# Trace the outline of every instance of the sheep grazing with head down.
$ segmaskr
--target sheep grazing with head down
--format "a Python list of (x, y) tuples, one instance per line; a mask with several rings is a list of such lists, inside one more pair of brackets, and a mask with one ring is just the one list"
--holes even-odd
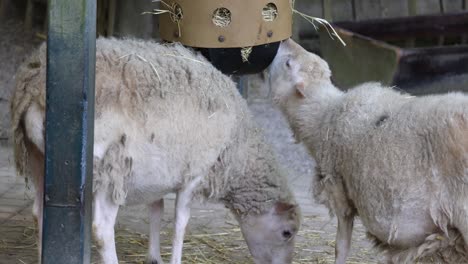
[(331, 73), (326, 62), (317, 56), (308, 52), (290, 39), (281, 44), (280, 49), (270, 68), (270, 83), (274, 100), (288, 119), (297, 139), (306, 145), (317, 164), (317, 171), (314, 178), (313, 189), (315, 198), (330, 209), (330, 213), (337, 215), (338, 224), (336, 240), (336, 263), (345, 263), (350, 247), (354, 216), (359, 216), (369, 235), (386, 253), (388, 263), (403, 263), (419, 261), (467, 263), (468, 221), (468, 96), (458, 93), (434, 96), (413, 97), (375, 83), (364, 84), (345, 92), (339, 90), (330, 82)]
[[(224, 203), (238, 219), (243, 234), (256, 263), (291, 263), (295, 236), (299, 227), (300, 213), (285, 176), (278, 166), (271, 149), (253, 121), (246, 104), (237, 91), (234, 83), (211, 65), (200, 55), (180, 45), (162, 45), (147, 41), (106, 39), (98, 39), (97, 44), (96, 67), (96, 89), (94, 161), (93, 218), (93, 231), (102, 260), (105, 264), (118, 263), (114, 239), (114, 227), (119, 205), (148, 204), (150, 209), (150, 239), (148, 257), (150, 263), (162, 263), (159, 244), (160, 221), (163, 208), (163, 196), (169, 193), (177, 193), (172, 255), (171, 264), (181, 263), (184, 232), (190, 216), (190, 201), (198, 197), (210, 201)], [(37, 193), (34, 204), (33, 212), (41, 230), (43, 185), (45, 92), (46, 64), (46, 46), (42, 45), (19, 69), (11, 108), (17, 172), (32, 179)]]

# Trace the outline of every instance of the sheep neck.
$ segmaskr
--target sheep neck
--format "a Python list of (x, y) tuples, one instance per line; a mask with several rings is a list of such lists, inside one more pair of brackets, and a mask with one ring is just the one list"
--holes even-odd
[(321, 83), (310, 85), (305, 89), (306, 93), (304, 98), (294, 98), (293, 101), (287, 104), (284, 110), (297, 141), (306, 143), (309, 146), (316, 146), (310, 149), (312, 155), (316, 157), (314, 152), (326, 135), (322, 135), (321, 131), (326, 131), (328, 116), (333, 113), (332, 109), (335, 108), (343, 97), (344, 93), (337, 88), (330, 82)]
[[(217, 185), (218, 189), (214, 198), (224, 203), (235, 215), (240, 217), (252, 214), (261, 214), (269, 211), (276, 202), (283, 202), (294, 203), (294, 198), (289, 188), (285, 175), (278, 166), (275, 156), (271, 148), (265, 141), (261, 132), (254, 126), (247, 128), (246, 137), (243, 141), (233, 145), (224, 155), (223, 160), (224, 165), (219, 167), (220, 170), (214, 174), (225, 174), (226, 183), (222, 185)], [(243, 157), (238, 159), (232, 157)]]

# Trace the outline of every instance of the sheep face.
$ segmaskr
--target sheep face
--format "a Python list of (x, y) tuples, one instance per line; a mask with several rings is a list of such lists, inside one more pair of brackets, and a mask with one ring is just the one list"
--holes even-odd
[(326, 62), (318, 56), (306, 50), (292, 40), (289, 39), (282, 42), (275, 58), (269, 67), (269, 77), (270, 87), (272, 91), (274, 101), (282, 107), (289, 101), (300, 100), (305, 97), (315, 88), (320, 86), (321, 83), (330, 81), (331, 72)]
[(264, 214), (256, 215), (250, 215), (240, 218), (240, 224), (243, 235), (256, 264), (279, 264), (292, 263), (294, 248), (294, 240), (300, 225), (300, 215), (299, 208), (295, 205), (284, 203), (277, 203), (270, 211)]

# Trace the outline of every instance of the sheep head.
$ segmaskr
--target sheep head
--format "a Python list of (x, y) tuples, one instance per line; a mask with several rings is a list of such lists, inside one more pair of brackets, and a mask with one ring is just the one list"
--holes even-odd
[(270, 88), (273, 94), (273, 100), (282, 107), (290, 100), (299, 100), (312, 94), (314, 89), (319, 87), (324, 83), (330, 83), (331, 72), (326, 62), (318, 56), (306, 50), (292, 40), (289, 39), (282, 42), (275, 58), (269, 68), (269, 76)]
[(300, 210), (297, 205), (288, 203), (276, 202), (269, 211), (263, 214), (249, 214), (238, 219), (240, 223), (241, 230), (256, 264), (281, 264), (292, 263), (293, 255), (294, 251), (295, 237), (300, 226)]

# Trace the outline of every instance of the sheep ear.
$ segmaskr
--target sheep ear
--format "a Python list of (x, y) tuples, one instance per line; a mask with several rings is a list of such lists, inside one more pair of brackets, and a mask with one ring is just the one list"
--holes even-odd
[(275, 214), (285, 214), (294, 211), (294, 210), (297, 206), (296, 204), (292, 204), (283, 202), (277, 202), (274, 207), (274, 210)]
[(297, 82), (294, 86), (296, 95), (300, 98), (305, 98), (305, 85), (303, 81), (299, 81), (301, 82)]
[(294, 85), (293, 87), (297, 96), (300, 98), (304, 98), (305, 96), (305, 84), (304, 80), (297, 71), (293, 71), (291, 75), (292, 82)]

